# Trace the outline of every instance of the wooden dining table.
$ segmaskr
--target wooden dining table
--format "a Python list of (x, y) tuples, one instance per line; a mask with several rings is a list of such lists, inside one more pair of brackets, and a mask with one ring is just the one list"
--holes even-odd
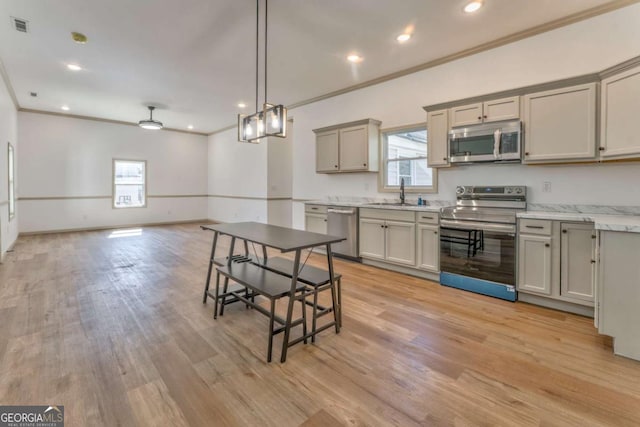
[[(299, 284), (298, 280), (301, 269), (301, 259), (302, 251), (320, 247), (325, 248), (327, 267), (330, 283), (335, 283), (335, 275), (331, 245), (346, 240), (346, 237), (334, 236), (255, 222), (239, 222), (219, 224), (201, 225), (202, 229), (214, 232), (205, 289), (205, 302), (211, 279), (214, 264), (230, 266), (233, 262), (236, 239), (244, 241), (245, 255), (249, 256), (248, 249), (248, 243), (256, 244), (262, 247), (263, 260), (266, 265), (267, 258), (267, 247), (278, 250), (282, 253), (294, 253), (293, 262), (290, 272), (285, 272), (291, 279), (291, 283), (286, 318), (284, 322), (284, 336), (281, 354), (281, 363), (286, 360), (287, 350), (290, 345), (290, 336), (294, 304), (294, 298)], [(221, 235), (232, 237), (227, 258), (216, 258), (216, 246)], [(340, 330), (340, 320), (339, 304), (334, 312), (334, 321), (337, 334)], [(335, 305), (336, 301), (335, 291), (332, 289), (332, 296)]]

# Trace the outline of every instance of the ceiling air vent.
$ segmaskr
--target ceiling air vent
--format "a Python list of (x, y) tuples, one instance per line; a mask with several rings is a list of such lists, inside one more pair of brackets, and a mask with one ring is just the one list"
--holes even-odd
[(12, 23), (15, 29), (18, 31), (26, 33), (28, 32), (28, 21), (25, 20), (20, 18), (12, 17), (11, 16)]

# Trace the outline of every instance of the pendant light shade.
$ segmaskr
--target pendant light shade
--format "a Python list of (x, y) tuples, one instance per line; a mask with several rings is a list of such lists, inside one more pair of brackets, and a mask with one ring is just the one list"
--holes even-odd
[(154, 106), (148, 106), (148, 107), (150, 114), (150, 118), (147, 120), (143, 120), (139, 121), (139, 126), (142, 128), (152, 130), (158, 130), (163, 128), (163, 123), (159, 121), (155, 120), (153, 120), (153, 112), (155, 108)]
[(258, 110), (258, 93), (259, 71), (258, 55), (259, 45), (259, 6), (260, 0), (256, 0), (256, 79), (255, 83), (256, 87), (256, 113), (249, 115), (238, 115), (238, 142), (259, 143), (262, 138), (272, 136), (284, 138), (286, 134), (287, 110), (282, 104), (278, 105), (274, 105), (267, 102), (267, 30), (268, 0), (264, 0), (265, 4), (264, 23), (264, 102), (262, 106), (262, 110)]

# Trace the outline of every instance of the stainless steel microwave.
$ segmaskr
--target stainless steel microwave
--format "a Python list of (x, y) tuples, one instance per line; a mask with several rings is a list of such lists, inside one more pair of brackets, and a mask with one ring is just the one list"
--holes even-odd
[(521, 144), (522, 126), (519, 120), (506, 121), (454, 128), (449, 133), (449, 154), (451, 163), (496, 162), (521, 162)]

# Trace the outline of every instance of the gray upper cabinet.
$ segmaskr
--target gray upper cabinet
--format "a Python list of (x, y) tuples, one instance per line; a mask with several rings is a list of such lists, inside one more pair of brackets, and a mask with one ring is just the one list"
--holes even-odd
[(566, 162), (592, 160), (596, 158), (596, 95), (597, 83), (591, 83), (571, 87), (524, 95), (524, 124), (525, 128), (524, 149), (524, 163)]
[(637, 128), (637, 122), (640, 115), (640, 66), (635, 68), (602, 80), (601, 109), (601, 130), (600, 153), (601, 158), (605, 159), (628, 158), (640, 156), (640, 137)]
[(454, 107), (449, 110), (449, 116), (450, 126), (454, 127), (514, 119), (520, 118), (520, 96), (511, 97)]
[(331, 126), (313, 130), (316, 135), (316, 173), (353, 172), (378, 172), (378, 160), (379, 128), (381, 122), (371, 119)]
[(339, 133), (337, 129), (316, 134), (316, 172), (334, 172), (338, 170), (339, 166)]
[(427, 122), (428, 148), (427, 162), (429, 167), (438, 167), (449, 166), (448, 149), (448, 111), (446, 110), (431, 111), (427, 113)]

